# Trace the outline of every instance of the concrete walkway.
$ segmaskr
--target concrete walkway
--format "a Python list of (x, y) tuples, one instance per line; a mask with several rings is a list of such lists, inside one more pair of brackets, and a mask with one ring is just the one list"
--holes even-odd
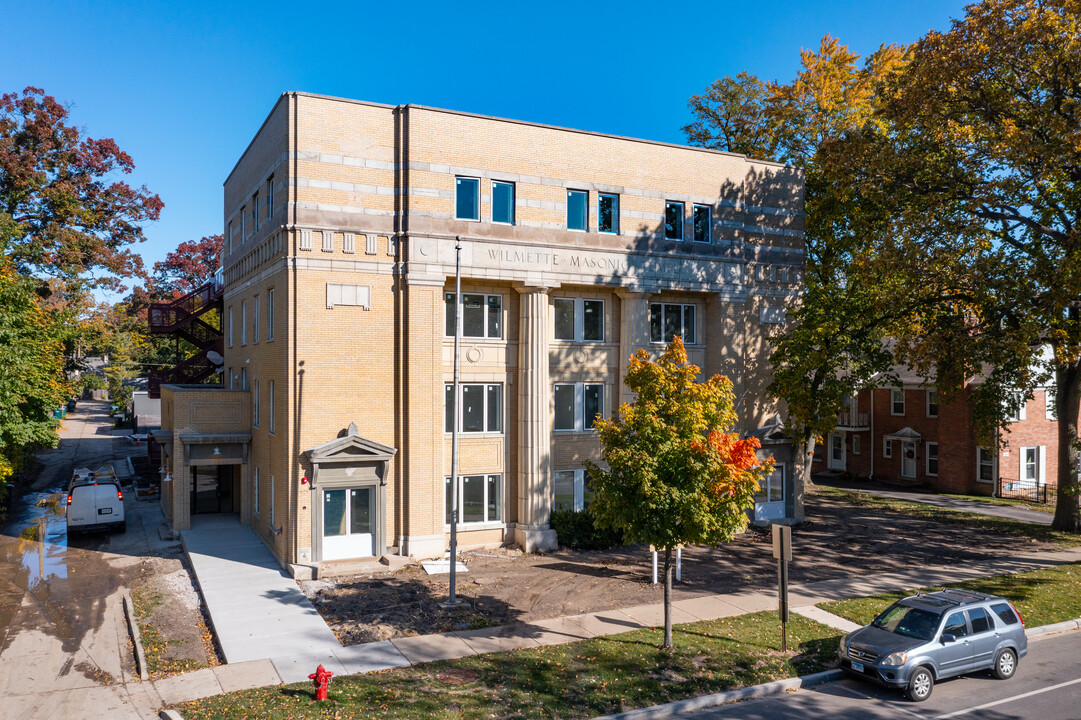
[(815, 475), (814, 480), (816, 484), (848, 490), (856, 490), (878, 496), (921, 503), (949, 509), (1049, 526), (1053, 518), (1053, 514), (1014, 505), (1001, 505), (913, 490), (891, 488), (873, 483), (855, 483), (836, 480), (826, 475)]
[[(412, 637), (345, 647), (341, 646), (290, 577), (282, 573), (256, 534), (231, 519), (204, 525), (184, 534), (185, 545), (229, 664), (153, 683), (163, 702), (174, 703), (241, 689), (305, 680), (320, 662), (333, 672), (349, 674), (486, 653), (553, 645), (662, 625), (663, 605), (654, 604), (498, 627)], [(896, 573), (844, 578), (792, 586), (789, 599), (795, 611), (846, 632), (855, 627), (849, 622), (813, 607), (816, 603), (1038, 569), (1081, 560), (1081, 549), (1025, 554), (959, 566), (928, 567)], [(684, 599), (673, 603), (673, 620), (677, 624), (777, 609), (775, 592), (749, 592)]]

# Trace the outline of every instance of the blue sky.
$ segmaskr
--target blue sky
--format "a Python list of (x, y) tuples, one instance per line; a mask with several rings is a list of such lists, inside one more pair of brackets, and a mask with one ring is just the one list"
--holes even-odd
[(92, 137), (113, 137), (133, 158), (137, 168), (127, 181), (159, 193), (166, 205), (160, 220), (146, 226), (147, 242), (138, 248), (149, 268), (181, 242), (222, 231), (222, 183), (282, 91), (297, 90), (392, 104), (412, 103), (671, 142), (684, 142), (681, 127), (689, 121), (686, 100), (718, 77), (746, 70), (766, 80), (790, 81), (798, 69), (800, 48), (815, 48), (827, 32), (864, 55), (886, 42), (910, 42), (962, 15), (964, 3), (944, 0), (800, 2), (795, 1), (650, 3), (522, 2), (463, 2), (237, 3), (132, 1), (124, 2), (71, 2), (0, 0), (0, 17), (8, 28), (0, 70), (0, 93), (36, 85), (71, 107), (72, 121)]

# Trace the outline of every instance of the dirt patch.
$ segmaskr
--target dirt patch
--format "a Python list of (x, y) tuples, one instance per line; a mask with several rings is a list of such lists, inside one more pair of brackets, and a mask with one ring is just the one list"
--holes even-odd
[[(449, 575), (427, 576), (420, 566), (410, 565), (394, 573), (346, 577), (301, 585), (342, 643), (348, 645), (407, 636), (524, 622), (659, 602), (663, 601), (663, 585), (651, 585), (652, 559), (646, 548), (626, 547), (608, 551), (577, 551), (562, 549), (553, 553), (527, 555), (512, 549), (460, 554), (468, 572), (458, 574), (456, 591), (466, 605), (452, 610), (442, 607), (449, 594)], [(1047, 544), (1005, 533), (944, 523), (886, 511), (869, 510), (827, 497), (808, 495), (806, 510), (807, 521), (793, 530), (794, 559), (789, 568), (790, 582), (802, 583), (933, 565), (965, 564), (998, 556), (1052, 548)], [(776, 569), (769, 532), (752, 528), (720, 548), (694, 547), (683, 551), (682, 581), (674, 586), (674, 600), (713, 594), (776, 588)]]
[(155, 558), (147, 561), (147, 567), (142, 580), (131, 592), (151, 679), (157, 679), (221, 664), (212, 636), (207, 627), (200, 598), (193, 586), (189, 572), (179, 559)]

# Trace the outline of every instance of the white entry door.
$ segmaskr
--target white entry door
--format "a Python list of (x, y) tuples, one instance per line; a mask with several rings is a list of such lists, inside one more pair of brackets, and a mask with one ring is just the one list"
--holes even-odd
[(846, 457), (845, 432), (837, 432), (830, 435), (829, 468), (842, 471), (846, 469)]
[(322, 560), (332, 560), (362, 557), (370, 557), (374, 555), (373, 513), (374, 499), (372, 486), (358, 488), (340, 488), (323, 490), (322, 515), (323, 520), (322, 553)]
[(778, 464), (769, 478), (765, 480), (760, 490), (755, 496), (755, 520), (761, 522), (781, 519), (785, 518), (785, 464)]
[(916, 474), (916, 444), (913, 442), (902, 442), (902, 461), (901, 476), (905, 478), (915, 478)]

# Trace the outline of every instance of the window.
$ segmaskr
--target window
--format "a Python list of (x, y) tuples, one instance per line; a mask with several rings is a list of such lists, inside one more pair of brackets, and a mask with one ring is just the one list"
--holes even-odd
[(905, 397), (904, 390), (895, 388), (891, 390), (891, 415), (904, 416), (905, 414)]
[[(502, 476), (498, 474), (480, 475), (458, 476), (458, 524), (502, 522)], [(452, 499), (451, 477), (445, 477), (445, 522), (451, 524)]]
[(270, 491), (269, 514), (269, 526), (273, 531), (275, 524), (275, 480), (272, 474), (270, 482)]
[(852, 451), (855, 456), (861, 454), (861, 435), (852, 435)]
[(585, 469), (556, 471), (553, 476), (553, 499), (552, 510), (582, 511), (592, 503), (594, 494), (589, 484)]
[(455, 215), (456, 219), (479, 220), (479, 180), (475, 178), (467, 178), (457, 177), (456, 182), (456, 194)]
[(598, 415), (603, 415), (604, 384), (600, 383), (556, 383), (554, 387), (554, 396), (555, 414), (554, 429), (560, 431), (587, 431), (591, 429)]
[(255, 466), (252, 489), (252, 494), (253, 512), (257, 517), (260, 513), (260, 468)]
[(612, 194), (599, 194), (598, 199), (598, 231), (604, 233), (619, 233), (619, 196)]
[(554, 335), (556, 340), (577, 341), (604, 341), (604, 302), (600, 300), (593, 300), (577, 298), (554, 298), (553, 303), (554, 325)]
[(938, 394), (936, 389), (928, 389), (926, 392), (926, 413), (927, 417), (934, 418), (938, 416)]
[(883, 458), (892, 458), (892, 450), (893, 444), (891, 439), (885, 438), (883, 440), (883, 450), (882, 454)]
[(571, 230), (588, 231), (588, 192), (584, 191), (568, 190), (567, 195), (567, 229)]
[(704, 205), (693, 205), (693, 238), (695, 242), (709, 243), (711, 240), (711, 207)]
[(927, 442), (926, 445), (926, 474), (930, 476), (938, 476), (938, 443)]
[(973, 607), (967, 611), (973, 634), (976, 634), (990, 630), (994, 627), (993, 623), (989, 615), (985, 609), (981, 607)]
[(676, 336), (680, 336), (685, 344), (695, 344), (695, 306), (688, 304), (669, 304), (655, 303), (650, 305), (650, 341), (657, 343), (670, 343)]
[(514, 225), (515, 220), (515, 183), (496, 181), (492, 181), (492, 222)]
[(240, 229), (241, 245), (245, 242), (247, 235), (247, 215), (246, 206), (242, 206), (240, 212)]
[(1017, 616), (1011, 607), (1008, 603), (1003, 602), (991, 605), (991, 609), (995, 612), (1005, 625), (1010, 625), (1015, 624), (1019, 621)]
[(247, 305), (245, 300), (241, 307), (241, 334), (240, 343), (242, 347), (247, 344)]
[(1042, 485), (1040, 456), (1042, 447), (1022, 447), (1020, 454), (1020, 479), (1023, 487), (1033, 487)]
[(274, 434), (275, 430), (275, 383), (273, 380), (269, 381), (268, 404), (268, 417), (269, 433)]
[[(471, 294), (464, 293), (461, 311), (463, 337), (488, 338), (497, 339), (502, 338), (502, 320), (501, 295)], [(452, 338), (455, 333), (454, 321), (455, 315), (455, 293), (445, 293), (445, 335)]]
[(259, 343), (260, 304), (260, 297), (256, 295), (253, 301), (253, 318), (252, 335), (253, 343)]
[(234, 225), (232, 220), (230, 220), (227, 226), (228, 248), (229, 255), (233, 252), (234, 236)]
[(951, 634), (956, 638), (960, 638), (968, 635), (967, 624), (966, 624), (964, 612), (959, 611), (951, 614), (948, 617), (942, 631), (943, 634)]
[(274, 176), (272, 175), (267, 179), (266, 186), (266, 198), (265, 202), (266, 206), (266, 218), (268, 221), (273, 217), (274, 207)]
[(260, 427), (260, 384), (258, 380), (254, 380), (252, 398), (252, 408), (253, 416), (252, 423), (253, 427)]
[[(502, 419), (502, 384), (460, 384), (461, 405), (462, 409), (458, 417), (459, 431), (463, 433), (499, 433), (503, 432)], [(448, 382), (445, 386), (445, 432), (452, 432), (455, 413), (455, 406), (453, 396), (453, 384)]]
[(1051, 421), (1057, 421), (1056, 396), (1056, 389), (1050, 387), (1045, 389), (1044, 393), (1045, 397), (1045, 419)]
[(274, 338), (274, 289), (267, 290), (266, 335), (267, 341), (272, 341)]
[(978, 473), (977, 481), (991, 483), (995, 482), (995, 467), (994, 469), (995, 459), (994, 455), (989, 449), (982, 447), (978, 447), (977, 451)]
[(233, 308), (231, 305), (228, 310), (228, 347), (234, 347), (234, 317)]
[(248, 390), (247, 368), (241, 368), (241, 385), (240, 390)]
[(1010, 392), (1007, 400), (1006, 415), (1006, 421), (1013, 422), (1021, 421), (1026, 419), (1026, 398), (1021, 392)]
[(665, 238), (673, 240), (683, 240), (684, 236), (683, 226), (684, 212), (684, 204), (680, 202), (669, 201), (665, 203)]
[(761, 484), (759, 489), (755, 494), (755, 503), (780, 502), (784, 500), (785, 465), (782, 463), (775, 466), (770, 476)]
[(252, 195), (251, 210), (251, 231), (253, 234), (258, 231), (259, 223), (259, 216), (258, 209), (259, 203), (258, 192)]

